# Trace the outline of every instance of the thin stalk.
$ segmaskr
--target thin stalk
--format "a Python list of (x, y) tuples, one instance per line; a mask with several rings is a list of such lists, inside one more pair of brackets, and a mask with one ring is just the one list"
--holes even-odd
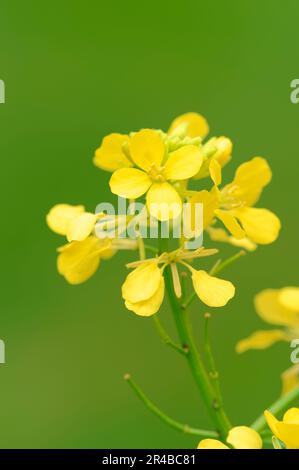
[[(266, 408), (268, 411), (277, 416), (285, 411), (289, 406), (294, 401), (299, 398), (299, 385), (293, 389), (289, 392), (283, 395), (277, 400), (273, 404)], [(259, 432), (265, 428), (267, 424), (264, 415), (260, 415), (254, 422), (251, 426), (254, 429)]]
[[(164, 269), (165, 285), (168, 295), (170, 304), (173, 314), (182, 347), (188, 349), (186, 357), (194, 379), (200, 391), (200, 393), (208, 409), (210, 415), (215, 424), (217, 430), (222, 438), (225, 441), (229, 430), (232, 426), (216, 396), (208, 375), (195, 344), (188, 318), (187, 312), (183, 310), (175, 294), (172, 279), (170, 267), (168, 266)], [(160, 238), (160, 252), (167, 251), (167, 240)]]
[(131, 377), (130, 374), (125, 374), (124, 378), (130, 386), (135, 393), (150, 411), (155, 414), (158, 418), (173, 428), (184, 433), (200, 437), (209, 438), (216, 438), (220, 436), (214, 431), (205, 430), (194, 428), (188, 425), (183, 424), (175, 420), (168, 416), (162, 411), (151, 401), (147, 397), (141, 389)]
[(165, 330), (160, 321), (157, 314), (156, 314), (154, 315), (153, 316), (153, 320), (157, 331), (162, 341), (167, 345), (171, 347), (175, 350), (181, 354), (185, 355), (187, 352), (187, 350), (183, 348), (172, 340)]

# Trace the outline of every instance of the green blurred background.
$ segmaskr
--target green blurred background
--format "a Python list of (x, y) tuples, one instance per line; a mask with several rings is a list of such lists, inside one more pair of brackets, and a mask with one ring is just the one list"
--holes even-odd
[[(297, 214), (298, 182), (298, 128), (299, 106), (290, 103), (290, 81), (298, 76), (298, 25), (299, 5), (297, 1), (214, 1), (128, 2), (65, 2), (2, 2), (0, 39), (1, 53), (0, 78), (6, 82), (6, 104), (0, 106), (0, 130), (2, 214), (1, 295), (0, 336), (6, 343), (6, 364), (0, 366), (0, 447), (50, 447), (151, 448), (195, 447), (198, 440), (169, 429), (146, 410), (122, 380), (123, 373), (130, 371), (152, 399), (171, 416), (195, 426), (209, 427), (209, 421), (183, 359), (159, 341), (151, 319), (138, 318), (124, 308), (119, 289), (126, 272), (124, 264), (127, 257), (122, 254), (103, 264), (97, 274), (84, 285), (73, 287), (57, 274), (55, 249), (63, 240), (49, 231), (45, 223), (45, 214), (57, 202), (84, 203), (91, 211), (102, 200), (113, 200), (108, 190), (109, 175), (94, 167), (91, 158), (102, 137), (111, 131), (126, 132), (144, 127), (166, 128), (177, 114), (192, 110), (205, 114), (211, 126), (211, 134), (230, 136), (234, 142), (234, 158), (226, 172), (227, 182), (239, 164), (255, 155), (266, 156), (274, 172), (273, 182), (264, 193), (261, 205), (272, 209), (282, 218), (283, 230), (278, 242), (242, 259), (224, 274), (237, 285), (237, 295), (227, 308), (216, 312), (212, 326), (214, 347), (220, 370), (227, 411), (235, 424), (249, 424), (280, 392), (280, 372), (290, 365), (288, 344), (277, 345), (264, 352), (250, 352), (238, 357), (233, 350), (236, 341), (263, 325), (254, 312), (252, 301), (254, 294), (264, 288), (298, 284), (297, 252), (298, 226)], [(196, 301), (191, 313), (198, 331), (203, 309)], [(165, 301), (161, 317), (174, 335)]]

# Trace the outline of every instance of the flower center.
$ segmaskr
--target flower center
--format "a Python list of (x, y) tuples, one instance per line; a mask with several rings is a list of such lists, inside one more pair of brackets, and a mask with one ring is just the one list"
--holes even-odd
[(165, 167), (158, 167), (156, 163), (152, 163), (149, 168), (148, 170), (148, 174), (150, 178), (151, 178), (153, 182), (157, 182), (162, 183), (166, 181), (166, 179), (163, 173)]

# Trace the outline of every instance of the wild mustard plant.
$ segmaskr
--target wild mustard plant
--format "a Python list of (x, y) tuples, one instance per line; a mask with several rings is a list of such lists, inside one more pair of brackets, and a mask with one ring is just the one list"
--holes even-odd
[[(196, 113), (187, 113), (174, 120), (167, 132), (154, 129), (144, 129), (128, 134), (112, 133), (104, 138), (94, 157), (94, 164), (100, 169), (111, 172), (110, 188), (113, 193), (127, 200), (134, 208), (145, 199), (145, 203), (133, 226), (134, 237), (127, 238), (123, 235), (132, 225), (135, 214), (131, 212), (116, 215), (113, 221), (105, 212), (87, 212), (83, 206), (60, 204), (53, 207), (47, 215), (48, 226), (55, 232), (65, 237), (67, 243), (58, 249), (57, 269), (71, 285), (87, 281), (97, 270), (102, 260), (110, 258), (120, 250), (136, 250), (136, 260), (126, 266), (131, 270), (124, 281), (121, 290), (125, 307), (131, 312), (144, 317), (152, 317), (163, 341), (185, 357), (202, 398), (209, 412), (213, 426), (213, 430), (204, 430), (184, 425), (168, 416), (149, 400), (129, 374), (124, 375), (126, 380), (145, 405), (162, 420), (173, 428), (201, 438), (197, 448), (243, 448), (260, 449), (269, 439), (265, 416), (261, 415), (251, 426), (233, 426), (225, 410), (219, 382), (219, 377), (211, 347), (208, 327), (210, 314), (204, 314), (205, 325), (203, 342), (205, 354), (200, 353), (193, 336), (187, 307), (198, 297), (204, 307), (221, 308), (232, 300), (235, 294), (235, 286), (229, 281), (219, 277), (219, 273), (232, 263), (237, 261), (245, 252), (254, 250), (257, 246), (272, 243), (277, 239), (280, 229), (280, 222), (277, 216), (267, 209), (254, 207), (258, 201), (264, 188), (271, 180), (271, 170), (265, 158), (256, 157), (240, 165), (231, 184), (222, 185), (222, 170), (232, 158), (232, 141), (223, 135), (204, 141), (210, 129), (204, 117)], [(213, 247), (193, 246), (189, 242), (202, 236), (204, 232), (209, 240), (225, 242), (243, 249), (224, 261), (217, 258), (218, 250)], [(162, 325), (158, 314), (166, 292), (178, 334), (179, 342), (172, 341)], [(142, 235), (141, 222), (156, 226), (158, 242), (152, 243)], [(169, 239), (177, 227), (181, 227), (186, 221), (192, 229), (190, 234), (181, 233), (176, 239), (176, 247), (169, 247)], [(292, 392), (274, 404), (269, 410), (282, 411), (296, 395)], [(216, 257), (208, 270), (200, 265), (203, 257)], [(122, 224), (121, 232), (99, 231), (99, 227), (118, 227)], [(196, 215), (199, 204), (202, 208), (202, 217), (199, 221)], [(163, 225), (166, 221), (169, 231), (167, 237), (163, 233)], [(280, 435), (272, 423), (270, 427), (279, 440)], [(189, 285), (192, 290), (187, 295)], [(190, 211), (184, 210), (186, 204)]]

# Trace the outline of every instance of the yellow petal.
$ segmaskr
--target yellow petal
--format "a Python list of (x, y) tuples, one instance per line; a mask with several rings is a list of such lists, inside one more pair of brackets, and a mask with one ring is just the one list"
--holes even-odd
[(207, 305), (211, 307), (221, 307), (227, 304), (227, 303), (235, 294), (235, 288), (231, 282), (214, 277), (202, 270), (197, 271), (192, 269), (192, 279), (194, 288), (199, 298)]
[[(282, 289), (281, 288), (279, 295), (279, 300), (282, 305), (286, 308), (294, 312), (295, 312), (299, 313), (299, 288), (297, 287), (286, 287)], [(298, 324), (299, 322), (299, 316), (298, 318)]]
[(288, 449), (299, 449), (299, 424), (288, 423), (281, 421), (277, 420), (267, 409), (264, 413), (267, 423), (274, 435), (284, 443)]
[(229, 432), (227, 439), (227, 442), (232, 445), (236, 449), (261, 449), (263, 444), (260, 435), (253, 429), (249, 427), (245, 426), (238, 426), (232, 428)]
[(163, 141), (161, 137), (157, 131), (150, 129), (143, 129), (132, 136), (130, 140), (130, 147), (131, 155), (132, 159), (136, 165), (145, 171), (149, 171), (151, 165), (154, 164), (158, 167), (160, 167), (165, 153), (165, 146)]
[(212, 240), (218, 242), (225, 242), (237, 247), (246, 249), (248, 251), (254, 251), (257, 247), (256, 245), (247, 238), (237, 239), (236, 238), (229, 235), (224, 229), (220, 228), (215, 228), (211, 226), (210, 228), (209, 226), (207, 231), (211, 239)]
[(112, 133), (104, 138), (100, 147), (96, 150), (95, 155), (93, 161), (96, 166), (102, 169), (109, 171), (114, 171), (120, 168), (128, 167), (133, 166), (131, 162), (126, 156), (123, 150), (124, 145), (128, 145), (129, 141), (129, 137), (126, 135), (116, 133)]
[(109, 182), (111, 191), (119, 196), (130, 199), (134, 199), (139, 197), (143, 195), (147, 191), (151, 184), (151, 180), (145, 172), (135, 168), (124, 168), (115, 171), (112, 175)]
[(163, 221), (175, 218), (181, 213), (182, 207), (182, 203), (181, 199), (179, 195), (172, 185), (167, 182), (163, 183), (154, 183), (150, 188), (147, 194), (146, 202), (148, 210), (152, 216), (157, 218), (158, 220)]
[(218, 209), (216, 210), (215, 211), (215, 215), (220, 219), (231, 234), (237, 239), (241, 239), (245, 238), (245, 233), (244, 231), (236, 219), (229, 211), (225, 211)]
[(251, 160), (239, 166), (236, 172), (234, 179), (231, 184), (227, 185), (226, 190), (230, 189), (230, 195), (234, 198), (242, 202), (245, 206), (252, 206), (257, 202), (264, 187), (271, 181), (272, 173), (267, 161), (264, 158), (256, 157)]
[(67, 234), (66, 233), (68, 242), (75, 241), (81, 241), (87, 238), (90, 234), (94, 228), (97, 218), (95, 214), (84, 212), (71, 220), (68, 225)]
[(285, 413), (283, 417), (283, 422), (286, 423), (291, 424), (295, 424), (299, 425), (299, 408), (297, 408), (293, 407), (293, 408), (288, 409)]
[(200, 441), (197, 447), (197, 449), (229, 449), (229, 447), (224, 444), (220, 441), (215, 439), (204, 439)]
[(58, 204), (53, 207), (46, 216), (46, 220), (48, 225), (50, 229), (57, 233), (61, 235), (66, 235), (68, 227), (69, 222), (74, 218), (83, 212), (84, 212), (84, 206), (80, 205), (75, 206), (67, 204)]
[[(212, 222), (214, 217), (215, 211), (219, 206), (219, 201), (218, 194), (213, 191), (210, 192), (206, 190), (201, 191), (197, 192), (190, 198), (191, 209), (194, 204), (203, 204), (203, 229), (207, 228)], [(194, 229), (193, 224), (192, 225), (192, 229)], [(194, 213), (193, 216), (194, 219)]]
[(281, 374), (282, 386), (282, 395), (283, 395), (289, 392), (294, 389), (294, 388), (299, 386), (299, 364), (295, 364), (295, 365), (291, 367), (286, 370)]
[(296, 327), (298, 324), (298, 316), (292, 311), (286, 308), (280, 301), (280, 290), (267, 289), (262, 291), (255, 296), (254, 302), (256, 310), (258, 314), (265, 322), (276, 325), (284, 325), (292, 327), (292, 326)]
[(242, 207), (233, 211), (234, 214), (238, 219), (241, 223), (244, 230), (247, 236), (254, 242), (258, 244), (269, 244), (275, 241), (278, 237), (281, 226), (279, 218), (273, 213), (266, 209), (246, 207)]
[(127, 300), (125, 302), (126, 308), (132, 311), (136, 314), (142, 316), (150, 316), (154, 314), (159, 310), (164, 298), (164, 281), (163, 276), (160, 280), (159, 287), (153, 295), (147, 299), (142, 301), (133, 303)]
[(275, 343), (283, 340), (288, 341), (289, 338), (286, 333), (282, 330), (268, 330), (263, 331), (257, 331), (248, 337), (239, 341), (236, 346), (237, 353), (242, 353), (250, 349), (265, 349), (271, 346)]
[(111, 244), (111, 240), (105, 239), (101, 240), (95, 237), (91, 236), (83, 241), (74, 241), (58, 249), (60, 253), (57, 260), (57, 264), (58, 272), (65, 277), (70, 284), (79, 284), (86, 281), (88, 279), (94, 274), (98, 267), (100, 262), (100, 253), (104, 250)]
[(162, 276), (161, 271), (155, 262), (145, 262), (132, 271), (127, 277), (122, 287), (122, 295), (124, 299), (132, 303), (134, 303), (146, 300), (153, 296), (159, 287)]
[(217, 161), (222, 168), (229, 162), (231, 158), (232, 147), (232, 143), (229, 138), (223, 137), (213, 137), (200, 148), (202, 152), (204, 157), (204, 162), (200, 170), (194, 177), (195, 179), (199, 179), (207, 177), (210, 173), (209, 168), (210, 163), (212, 159)]
[(199, 170), (202, 164), (203, 160), (203, 156), (199, 148), (193, 145), (186, 145), (171, 153), (165, 165), (164, 176), (169, 180), (180, 180), (187, 179), (195, 175)]
[(221, 172), (221, 168), (220, 164), (216, 159), (212, 158), (209, 165), (209, 172), (212, 180), (216, 186), (219, 186), (221, 184), (222, 176)]
[(215, 154), (213, 154), (213, 159), (217, 160), (219, 164), (223, 167), (230, 161), (233, 147), (232, 141), (229, 138), (222, 136), (218, 137), (216, 137), (213, 143), (217, 149)]
[(192, 138), (195, 137), (199, 137), (203, 138), (207, 135), (209, 131), (209, 127), (207, 122), (205, 118), (201, 115), (197, 113), (193, 112), (189, 112), (181, 115), (176, 118), (171, 124), (168, 134), (172, 135), (179, 134), (183, 131), (184, 135)]

